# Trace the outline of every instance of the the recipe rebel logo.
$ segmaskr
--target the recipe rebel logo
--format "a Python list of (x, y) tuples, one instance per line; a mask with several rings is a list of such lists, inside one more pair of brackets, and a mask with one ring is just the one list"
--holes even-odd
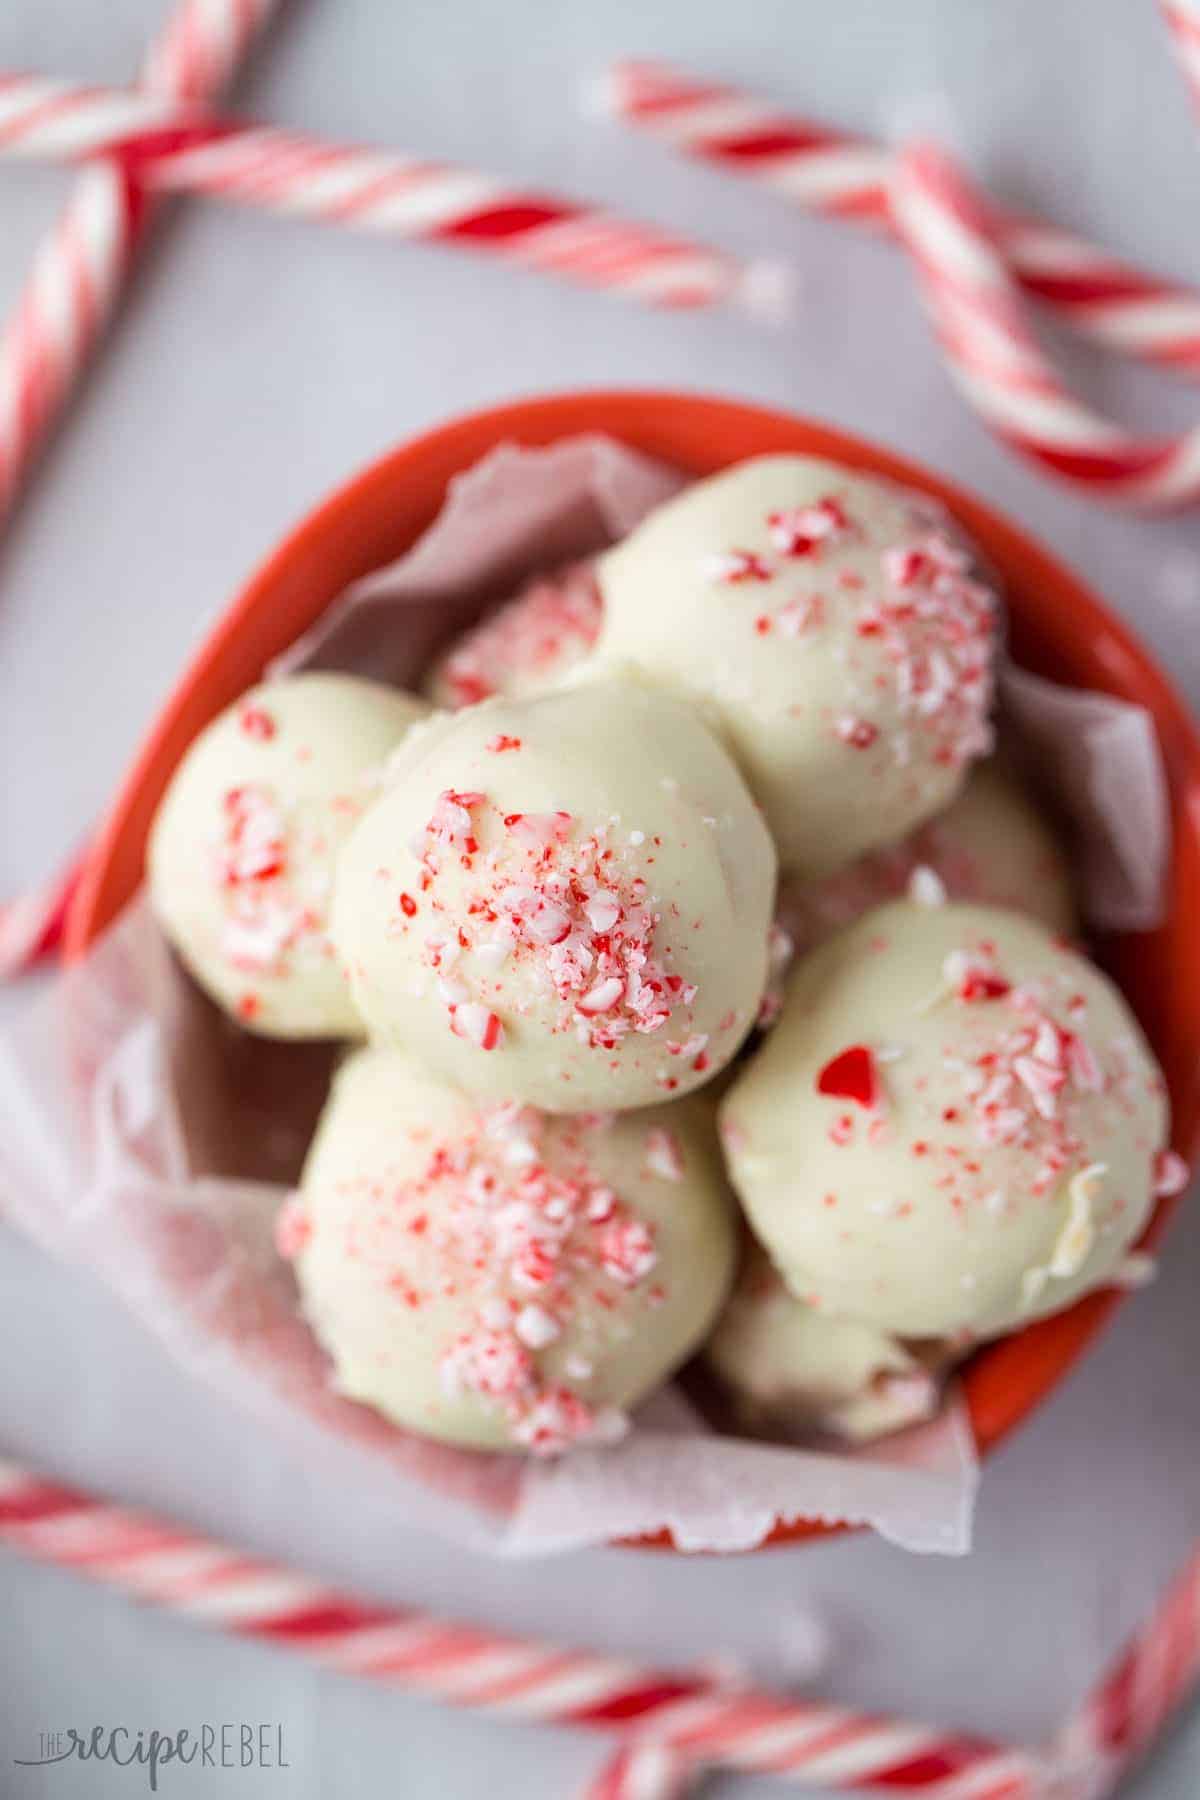
[(36, 1754), (13, 1757), (14, 1766), (37, 1768), (64, 1763), (102, 1763), (142, 1771), (152, 1793), (158, 1792), (160, 1773), (171, 1765), (219, 1770), (289, 1769), (282, 1724), (227, 1722), (166, 1730), (97, 1725), (81, 1730), (73, 1727), (41, 1732), (37, 1736)]

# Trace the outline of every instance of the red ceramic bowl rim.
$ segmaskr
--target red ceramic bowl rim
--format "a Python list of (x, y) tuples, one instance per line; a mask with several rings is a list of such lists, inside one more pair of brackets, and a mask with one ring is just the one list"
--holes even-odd
[[(587, 390), (515, 401), (462, 417), (408, 440), (364, 468), (308, 513), (259, 567), (214, 624), (151, 726), (93, 839), (66, 925), (63, 950), (69, 963), (79, 959), (133, 891), (116, 870), (132, 831), (144, 831), (172, 768), (198, 728), (226, 702), (208, 705), (203, 697), (282, 582), (350, 528), (347, 522), (392, 496), (405, 481), (437, 474), (437, 495), (408, 542), (431, 520), (449, 477), (504, 441), (541, 445), (579, 433), (605, 433), (686, 468), (679, 441), (685, 439), (698, 470), (723, 466), (746, 455), (788, 450), (822, 456), (895, 479), (939, 496), (982, 544), (1003, 576), (1019, 569), (1021, 587), (1055, 598), (1057, 611), (1073, 614), (1077, 632), (1105, 633), (1119, 648), (1125, 673), (1109, 690), (1127, 696), (1131, 685), (1153, 716), (1161, 742), (1169, 733), (1175, 749), (1175, 776), (1191, 806), (1190, 831), (1200, 837), (1200, 734), (1181, 698), (1135, 637), (1076, 576), (998, 514), (935, 473), (899, 455), (814, 421), (712, 396), (648, 390)], [(1111, 1290), (1090, 1296), (1065, 1312), (1001, 1340), (977, 1354), (965, 1370), (964, 1389), (980, 1454), (990, 1453), (1059, 1383), (1114, 1315), (1124, 1295)], [(767, 1542), (793, 1542), (835, 1530), (806, 1519), (780, 1520)], [(1200, 1140), (1200, 1121), (1194, 1115), (1176, 1124), (1175, 1147), (1190, 1156)], [(1144, 1242), (1157, 1243), (1177, 1196), (1160, 1202)], [(706, 460), (706, 443), (732, 437), (748, 447)], [(637, 1541), (670, 1547), (669, 1534)], [(1176, 794), (1175, 821), (1179, 831), (1183, 811)], [(258, 679), (252, 668), (241, 687)]]

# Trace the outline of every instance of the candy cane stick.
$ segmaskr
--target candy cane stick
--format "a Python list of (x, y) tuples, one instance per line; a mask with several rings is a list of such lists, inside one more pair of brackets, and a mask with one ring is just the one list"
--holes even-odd
[(1073, 1800), (1099, 1800), (1112, 1793), (1121, 1777), (1153, 1743), (1200, 1681), (1200, 1549), (1196, 1548), (1151, 1618), (1054, 1740), (1049, 1756)]
[(630, 1741), (622, 1745), (581, 1792), (579, 1800), (680, 1800), (693, 1790), (702, 1771), (693, 1758), (683, 1755), (656, 1739), (631, 1737)]
[(431, 243), (453, 244), (666, 307), (697, 307), (741, 301), (753, 311), (776, 311), (782, 297), (780, 272), (769, 265), (743, 265), (730, 256), (577, 203), (516, 189), (488, 175), (375, 150), (338, 146), (298, 133), (207, 120), (193, 111), (136, 91), (107, 90), (35, 77), (0, 75), (0, 154), (70, 161), (109, 156), (148, 190), (204, 192), (286, 214), (321, 219)]
[(1200, 109), (1200, 4), (1195, 0), (1162, 0), (1162, 11), (1172, 36), (1173, 45), (1196, 106)]
[[(602, 111), (649, 133), (673, 148), (763, 186), (804, 209), (893, 231), (888, 193), (893, 157), (884, 147), (787, 112), (726, 85), (700, 82), (660, 62), (622, 61), (610, 68), (594, 94)], [(1076, 331), (1116, 351), (1161, 365), (1189, 378), (1200, 378), (1200, 292), (1141, 272), (1060, 228), (1015, 214), (997, 212), (993, 221), (997, 244), (1017, 281)], [(1193, 3), (1165, 8), (1182, 55), (1200, 84), (1200, 12)]]
[[(105, 328), (150, 220), (144, 197), (125, 170), (101, 164), (82, 173), (61, 216), (36, 253), (32, 271), (0, 343), (0, 516), (10, 506), (18, 487)], [(182, 0), (145, 57), (141, 80), (144, 89), (174, 103), (196, 102), (213, 96), (225, 86), (279, 0)]]
[(291, 1650), (328, 1667), (495, 1716), (583, 1727), (641, 1743), (653, 1738), (677, 1755), (704, 1764), (777, 1774), (801, 1785), (919, 1795), (925, 1800), (1034, 1800), (1041, 1764), (1031, 1755), (948, 1732), (741, 1689), (727, 1690), (701, 1675), (676, 1675), (584, 1651), (568, 1650), (451, 1623), (421, 1612), (365, 1605), (323, 1583), (233, 1550), (149, 1516), (128, 1512), (10, 1464), (0, 1464), (0, 1543), (36, 1559), (71, 1569), (198, 1622)]
[(1176, 439), (1140, 440), (1076, 400), (1041, 351), (1026, 320), (1023, 301), (1003, 258), (986, 204), (945, 152), (917, 143), (899, 156), (891, 192), (894, 220), (912, 256), (949, 370), (968, 401), (1006, 442), (1039, 465), (1079, 483), (1108, 500), (1146, 507), (1173, 507), (1200, 497), (1200, 428)]
[[(81, 173), (59, 218), (36, 252), (32, 270), (0, 341), (0, 520), (11, 507), (24, 478), (106, 328), (151, 217), (139, 187), (121, 169), (99, 163)], [(142, 86), (177, 101), (198, 101), (213, 96), (226, 86), (279, 0), (182, 0), (144, 58)], [(34, 890), (0, 906), (0, 980), (8, 979), (57, 949), (67, 905), (77, 882), (80, 867), (74, 863)]]

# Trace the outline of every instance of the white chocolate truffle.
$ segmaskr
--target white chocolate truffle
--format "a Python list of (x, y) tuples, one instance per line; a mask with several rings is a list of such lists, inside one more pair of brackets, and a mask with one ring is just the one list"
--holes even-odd
[(939, 885), (948, 899), (1009, 908), (1039, 919), (1054, 932), (1073, 937), (1079, 926), (1066, 850), (1023, 786), (995, 760), (975, 766), (962, 791), (947, 809), (894, 846), (871, 852), (819, 882), (809, 884), (795, 877), (781, 885), (776, 918), (798, 954), (804, 952), (875, 907), (907, 894), (936, 893)]
[(725, 736), (769, 822), (783, 868), (816, 879), (882, 843), (892, 842), (952, 801), (972, 760), (988, 750), (996, 610), (992, 594), (971, 575), (971, 557), (949, 520), (928, 498), (828, 462), (798, 455), (749, 460), (694, 486), (653, 513), (598, 564), (605, 615), (597, 655), (635, 667), (700, 706)]
[(1168, 1118), (1162, 1077), (1129, 1008), (1107, 977), (1032, 921), (995, 909), (899, 902), (873, 912), (801, 961), (787, 988), (781, 1022), (722, 1103), (721, 1128), (732, 1178), (758, 1236), (794, 1294), (822, 1308), (906, 1337), (991, 1336), (1057, 1310), (1111, 1279), (1149, 1214)]
[(591, 563), (579, 563), (528, 583), (516, 596), (459, 637), (434, 664), (424, 688), (435, 705), (452, 711), (497, 695), (516, 699), (548, 690), (589, 656), (601, 629), (602, 602)]
[(414, 721), (428, 713), (427, 703), (379, 684), (339, 674), (299, 674), (254, 689), (213, 721), (189, 747), (160, 803), (148, 844), (150, 902), (160, 925), (197, 981), (223, 1008), (255, 1033), (278, 1038), (359, 1037), (363, 1030), (326, 932), (335, 856), (381, 777), (384, 763)]
[(338, 863), (331, 932), (372, 1038), (408, 1051), (467, 1091), (560, 1112), (645, 1105), (696, 1088), (730, 1060), (754, 1021), (764, 983), (776, 863), (770, 839), (730, 758), (688, 709), (653, 688), (602, 682), (519, 702), (496, 700), (434, 720), (413, 734), (392, 766), (389, 787), (359, 822)]
[(482, 1107), (395, 1051), (362, 1050), (343, 1063), (308, 1157), (299, 1194), (280, 1214), (280, 1250), (294, 1256), (306, 1312), (334, 1363), (338, 1388), (405, 1427), (458, 1444), (548, 1453), (621, 1434), (624, 1413), (666, 1380), (702, 1340), (726, 1296), (737, 1252), (734, 1216), (710, 1119), (698, 1101), (621, 1116), (552, 1117), (510, 1105)]
[(929, 1418), (938, 1408), (940, 1387), (935, 1368), (946, 1359), (931, 1346), (911, 1347), (873, 1326), (830, 1315), (805, 1304), (790, 1293), (764, 1253), (752, 1245), (730, 1299), (704, 1349), (704, 1358), (731, 1403), (739, 1423), (747, 1430), (795, 1436), (818, 1432), (862, 1442)]

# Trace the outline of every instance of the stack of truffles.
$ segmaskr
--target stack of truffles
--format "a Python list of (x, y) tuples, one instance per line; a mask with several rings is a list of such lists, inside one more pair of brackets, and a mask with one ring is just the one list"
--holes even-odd
[(618, 1437), (630, 1411), (700, 1352), (705, 1393), (748, 1431), (866, 1438), (931, 1412), (943, 1372), (972, 1347), (1132, 1274), (1128, 1252), (1152, 1208), (1168, 1127), (1163, 1081), (1135, 1020), (1108, 978), (1070, 946), (1077, 925), (1066, 861), (1052, 830), (991, 750), (998, 604), (958, 528), (924, 497), (809, 457), (771, 457), (737, 465), (666, 503), (596, 564), (538, 581), (450, 648), (427, 678), (428, 701), (357, 677), (305, 673), (255, 689), (193, 744), (161, 804), (149, 852), (155, 915), (196, 981), (250, 1033), (359, 1041), (340, 1064), (297, 1191), (277, 1228), (339, 1388), (404, 1427), (461, 1445), (553, 1453)]

